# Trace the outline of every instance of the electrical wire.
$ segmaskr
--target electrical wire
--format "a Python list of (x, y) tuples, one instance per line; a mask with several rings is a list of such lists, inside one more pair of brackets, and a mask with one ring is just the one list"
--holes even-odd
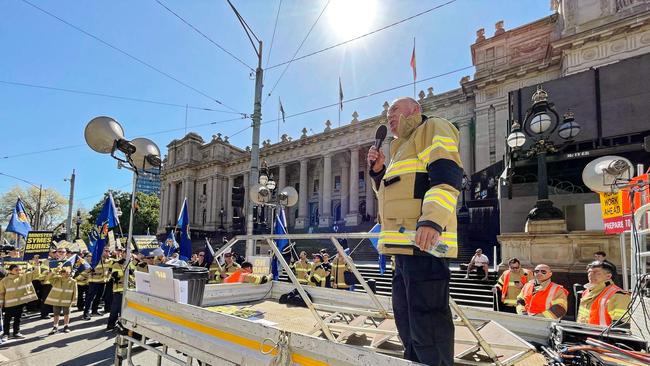
[(254, 69), (239, 58), (209, 37), (204, 33), (192, 24), (186, 20), (177, 13), (172, 10), (159, 0), (155, 0), (156, 2), (170, 13), (172, 14), (185, 24), (211, 43), (222, 51), (230, 56), (244, 66), (250, 70), (255, 71)]
[(31, 185), (34, 187), (39, 188), (39, 185), (35, 183), (29, 181), (25, 179), (11, 175), (4, 173), (0, 172), (0, 175), (15, 179)]
[(18, 82), (4, 80), (0, 80), (0, 83), (7, 85), (25, 87), (50, 90), (85, 95), (95, 96), (129, 101), (174, 107), (183, 108), (188, 108), (196, 110), (235, 114), (239, 114), (241, 113), (223, 110), (180, 104), (147, 99), (130, 97), (110, 94), (97, 92), (80, 90), (74, 89), (62, 88), (50, 86)]
[(273, 46), (277, 28), (279, 16), (282, 4), (282, 0), (280, 0), (279, 3), (277, 11), (276, 16), (275, 22), (271, 39), (268, 53), (267, 58), (267, 62), (266, 66), (268, 69), (268, 65), (270, 61), (271, 53)]
[(327, 2), (305, 36), (299, 46), (296, 50), (291, 60), (286, 62), (286, 66), (282, 72), (269, 92), (263, 104), (268, 100), (286, 72), (291, 64), (306, 41), (317, 24), (332, 0), (327, 0)]
[(324, 48), (299, 57), (295, 57), (290, 60), (271, 66), (266, 68), (266, 70), (270, 70), (284, 65), (289, 63), (307, 58), (335, 48), (358, 40), (390, 28), (420, 16), (441, 8), (451, 4), (458, 0), (451, 0), (439, 5), (408, 17), (361, 35), (345, 41)]
[(226, 104), (202, 91), (186, 83), (166, 72), (139, 58), (128, 52), (123, 50), (116, 46), (81, 28), (50, 12), (34, 4), (27, 0), (21, 0), (22, 2), (59, 21), (93, 39), (118, 52), (156, 72), (168, 78), (189, 89), (234, 112), (240, 112)]

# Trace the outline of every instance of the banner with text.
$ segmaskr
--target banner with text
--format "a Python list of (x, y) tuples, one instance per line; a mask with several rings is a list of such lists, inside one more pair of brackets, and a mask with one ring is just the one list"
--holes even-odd
[(265, 256), (252, 256), (247, 259), (253, 266), (253, 274), (267, 275), (271, 273), (271, 257)]
[(138, 252), (146, 256), (150, 256), (152, 251), (158, 248), (160, 248), (160, 244), (157, 239), (155, 235), (133, 235), (133, 239), (138, 249)]
[(23, 256), (23, 260), (31, 260), (35, 255), (39, 255), (40, 259), (48, 258), (49, 254), (50, 247), (52, 243), (53, 235), (53, 231), (30, 231), (27, 236)]

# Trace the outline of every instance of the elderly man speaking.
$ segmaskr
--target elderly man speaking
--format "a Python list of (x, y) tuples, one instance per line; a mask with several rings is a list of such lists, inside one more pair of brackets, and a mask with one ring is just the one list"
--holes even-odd
[(373, 146), (369, 151), (367, 158), (379, 204), (379, 219), (382, 226), (379, 242), (379, 249), (382, 254), (395, 256), (395, 269), (392, 287), (392, 303), (399, 335), (404, 345), (406, 359), (430, 365), (453, 365), (454, 328), (449, 303), (449, 288), (450, 272), (446, 258), (457, 257), (456, 208), (463, 172), (459, 154), (459, 133), (449, 121), (439, 118), (429, 118), (422, 115), (420, 105), (414, 100), (406, 97), (395, 100), (388, 109), (387, 117), (390, 130), (395, 138), (390, 147), (390, 163), (385, 167), (386, 157)]

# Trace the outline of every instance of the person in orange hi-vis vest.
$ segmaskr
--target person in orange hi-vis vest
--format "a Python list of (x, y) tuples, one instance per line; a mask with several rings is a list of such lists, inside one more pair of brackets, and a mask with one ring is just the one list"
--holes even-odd
[(560, 319), (567, 313), (567, 299), (568, 291), (562, 286), (551, 281), (552, 272), (549, 266), (544, 264), (538, 264), (534, 270), (534, 281), (530, 281), (525, 284), (517, 298), (517, 303), (516, 310), (518, 314), (542, 317), (550, 319)]
[(269, 282), (269, 276), (265, 275), (253, 274), (253, 265), (249, 262), (243, 262), (241, 267), (224, 279), (224, 283), (242, 283), (263, 284)]
[(492, 290), (495, 294), (500, 292), (500, 298), (498, 299), (503, 305), (498, 309), (503, 312), (516, 313), (516, 308), (517, 298), (525, 284), (534, 277), (533, 276), (532, 272), (526, 269), (522, 268), (520, 261), (516, 258), (511, 258), (508, 263), (509, 269), (504, 271), (499, 278), (497, 283)]
[(582, 293), (576, 322), (605, 327), (609, 326), (614, 321), (627, 321), (626, 313), (631, 300), (630, 294), (626, 292), (613, 283), (612, 276), (616, 268), (609, 262), (605, 262), (595, 261), (588, 266), (588, 278), (589, 282), (584, 286), (586, 290)]

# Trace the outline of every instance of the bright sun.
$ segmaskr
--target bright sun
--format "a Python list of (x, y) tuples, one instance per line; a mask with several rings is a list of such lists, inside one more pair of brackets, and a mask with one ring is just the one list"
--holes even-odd
[(332, 0), (326, 12), (333, 31), (340, 36), (344, 38), (350, 38), (360, 35), (369, 31), (374, 19), (376, 10), (376, 0)]

